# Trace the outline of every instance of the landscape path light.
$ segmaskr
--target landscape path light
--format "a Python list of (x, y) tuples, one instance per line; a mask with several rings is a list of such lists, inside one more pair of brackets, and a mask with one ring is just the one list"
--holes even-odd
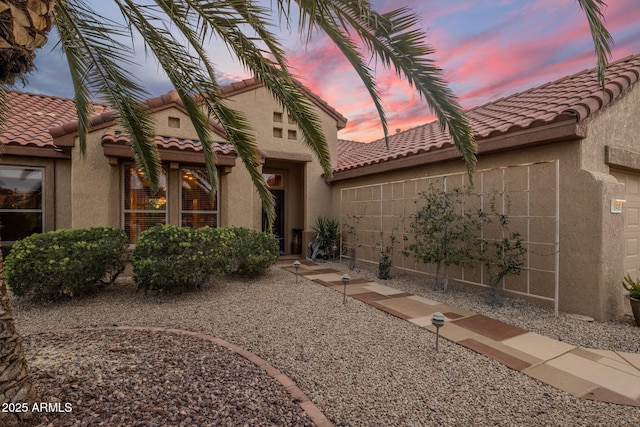
[(439, 312), (437, 312), (432, 315), (432, 320), (431, 318), (432, 325), (436, 327), (436, 352), (438, 352), (439, 330), (439, 328), (443, 326), (445, 322), (445, 318), (443, 314)]
[(343, 304), (346, 304), (346, 286), (349, 282), (350, 281), (350, 277), (346, 272), (342, 277), (342, 282), (344, 286), (343, 295)]
[(293, 264), (294, 268), (295, 268), (296, 278), (296, 285), (298, 282), (298, 271), (301, 265), (301, 263), (300, 262), (296, 260)]

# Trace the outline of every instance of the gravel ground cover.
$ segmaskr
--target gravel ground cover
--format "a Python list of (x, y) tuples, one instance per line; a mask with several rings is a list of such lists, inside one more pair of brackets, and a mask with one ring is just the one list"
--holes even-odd
[[(296, 284), (294, 275), (275, 267), (264, 277), (250, 281), (224, 279), (211, 284), (202, 291), (178, 296), (147, 296), (135, 291), (135, 285), (125, 281), (93, 296), (69, 302), (40, 305), (14, 300), (17, 328), (27, 336), (28, 354), (35, 375), (51, 399), (74, 399), (74, 412), (60, 416), (54, 425), (95, 425), (82, 420), (97, 412), (106, 425), (121, 425), (127, 414), (124, 405), (104, 403), (116, 393), (128, 402), (149, 398), (158, 391), (139, 382), (136, 394), (132, 394), (132, 370), (117, 369), (105, 394), (85, 380), (73, 382), (75, 362), (56, 367), (48, 367), (45, 356), (58, 346), (74, 352), (77, 360), (88, 354), (104, 354), (83, 349), (102, 335), (55, 333), (63, 329), (120, 325), (176, 328), (211, 334), (252, 351), (292, 378), (333, 423), (340, 426), (541, 426), (556, 425), (579, 426), (640, 426), (640, 409), (576, 398), (460, 346), (441, 340), (439, 353), (434, 352), (434, 334), (351, 298), (343, 306), (342, 295), (301, 277)], [(208, 374), (207, 354), (214, 353), (210, 346), (142, 336), (117, 334), (106, 339), (128, 351), (110, 352), (116, 364), (133, 357), (151, 361), (152, 368), (166, 375), (180, 375), (175, 387), (160, 403), (141, 403), (164, 410), (176, 419), (165, 425), (251, 425), (254, 416), (241, 410), (228, 417), (219, 415), (227, 407), (213, 400), (184, 415), (177, 410), (180, 400), (206, 398), (208, 386), (217, 387), (217, 377), (233, 378), (237, 371), (232, 367)], [(588, 323), (561, 316), (556, 319), (550, 309), (507, 298), (503, 307), (495, 310), (484, 304), (483, 294), (453, 286), (447, 293), (430, 293), (423, 281), (399, 275), (383, 284), (463, 307), (572, 344), (595, 348), (639, 352), (640, 330), (627, 319), (606, 323)], [(251, 388), (262, 382), (254, 373), (238, 373), (238, 384), (248, 382)], [(303, 425), (299, 413), (282, 411), (294, 425)], [(186, 367), (185, 354), (196, 363), (185, 374), (171, 373)], [(352, 276), (373, 277), (372, 270), (349, 271)], [(142, 417), (136, 425), (157, 425), (157, 419)], [(266, 420), (266, 425), (284, 425), (286, 421)], [(342, 270), (341, 263), (327, 265)], [(278, 395), (279, 390), (265, 393)]]
[(42, 401), (60, 402), (61, 411), (43, 412), (37, 422), (42, 425), (69, 426), (79, 425), (136, 426), (149, 426), (238, 425), (238, 419), (251, 426), (310, 426), (314, 425), (298, 405), (291, 400), (282, 386), (254, 364), (225, 348), (195, 337), (161, 332), (143, 331), (90, 330), (71, 332), (50, 332), (32, 335), (27, 338), (33, 376), (37, 379), (42, 390)]

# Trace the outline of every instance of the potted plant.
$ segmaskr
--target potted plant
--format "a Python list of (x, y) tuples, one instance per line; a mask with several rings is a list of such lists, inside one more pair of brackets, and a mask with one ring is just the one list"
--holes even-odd
[(633, 280), (627, 272), (622, 284), (625, 290), (629, 292), (626, 296), (630, 301), (631, 306), (636, 323), (640, 326), (640, 280)]

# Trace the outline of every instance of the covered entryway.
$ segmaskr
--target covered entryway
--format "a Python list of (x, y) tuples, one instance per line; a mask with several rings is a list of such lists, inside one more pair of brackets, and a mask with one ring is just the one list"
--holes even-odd
[[(302, 254), (301, 234), (293, 231), (304, 228), (303, 216), (304, 212), (304, 172), (303, 163), (286, 161), (275, 159), (267, 159), (263, 168), (263, 173), (271, 192), (274, 197), (276, 215), (272, 230), (277, 237), (280, 245), (280, 255)], [(263, 229), (267, 228), (266, 217), (263, 212)]]

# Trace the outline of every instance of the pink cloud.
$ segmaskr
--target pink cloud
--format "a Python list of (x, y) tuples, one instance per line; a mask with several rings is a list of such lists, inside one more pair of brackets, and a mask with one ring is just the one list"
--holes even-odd
[[(429, 40), (438, 50), (435, 56), (437, 62), (445, 71), (445, 76), (466, 109), (595, 66), (594, 54), (588, 27), (584, 14), (574, 0), (537, 0), (527, 2), (494, 20), (484, 24), (484, 28), (470, 34), (460, 30), (462, 25), (472, 27), (477, 23), (451, 20), (457, 27), (443, 27), (438, 20), (469, 9), (475, 3), (470, 1), (448, 2), (443, 7), (441, 2), (414, 2), (416, 7), (420, 7), (424, 18), (435, 25), (428, 27)], [(294, 52), (291, 59), (299, 73), (305, 76), (304, 83), (350, 119), (347, 128), (340, 133), (341, 138), (368, 141), (382, 137), (382, 131), (377, 113), (361, 82), (343, 58), (331, 58), (337, 52), (328, 42), (315, 45), (304, 52)], [(390, 133), (394, 133), (397, 128), (405, 130), (433, 120), (433, 115), (414, 90), (392, 73), (384, 72), (377, 75), (378, 88), (385, 105)], [(613, 49), (615, 59), (640, 52), (640, 11), (636, 0), (611, 1), (605, 12), (605, 24), (617, 39)], [(398, 7), (393, 4), (377, 1), (373, 3)]]

